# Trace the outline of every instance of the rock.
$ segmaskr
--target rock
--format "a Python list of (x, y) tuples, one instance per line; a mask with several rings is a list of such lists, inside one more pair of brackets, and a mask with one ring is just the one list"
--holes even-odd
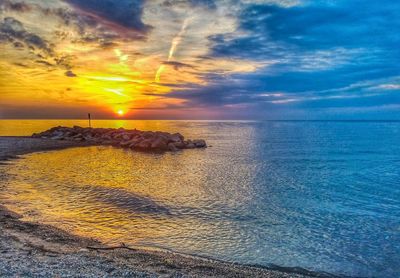
[(150, 148), (151, 144), (151, 140), (147, 139), (145, 140), (144, 140), (135, 145), (135, 148), (138, 148), (143, 150), (146, 149)]
[(55, 131), (51, 134), (54, 136), (58, 136), (59, 137), (63, 136), (63, 132), (61, 131)]
[(42, 132), (33, 134), (32, 138), (49, 138), (53, 140), (68, 140), (80, 142), (81, 141), (87, 141), (104, 145), (111, 145), (119, 147), (144, 150), (171, 151), (176, 151), (180, 149), (202, 148), (207, 146), (205, 141), (201, 139), (192, 141), (190, 140), (184, 141), (184, 137), (179, 133), (170, 134), (169, 132), (154, 131), (127, 130), (122, 128), (117, 129), (107, 128), (85, 128), (77, 126), (72, 127), (65, 127), (57, 126)]
[(110, 135), (106, 134), (103, 134), (101, 137), (102, 139), (107, 140), (111, 140), (112, 139)]
[(175, 144), (171, 142), (171, 143), (168, 144), (168, 149), (173, 152), (175, 152), (179, 150), (175, 145)]
[(184, 149), (185, 147), (185, 146), (184, 142), (180, 141), (179, 142), (171, 143), (172, 144), (177, 148), (180, 149)]
[(120, 141), (116, 140), (112, 140), (111, 143), (112, 146), (119, 147), (120, 145)]
[(129, 148), (134, 149), (138, 143), (131, 143), (129, 146)]
[(168, 147), (167, 143), (165, 139), (161, 137), (156, 137), (156, 139), (151, 143), (151, 147), (152, 149), (161, 150), (167, 150), (168, 148)]
[(184, 141), (184, 137), (179, 133), (174, 133), (176, 134), (173, 134), (169, 136), (169, 140), (172, 142), (177, 142)]
[(94, 137), (90, 134), (88, 133), (86, 134), (85, 134), (83, 138), (87, 141), (89, 141), (93, 140)]
[(132, 148), (137, 144), (142, 141), (142, 138), (138, 137), (136, 137), (130, 140), (125, 142), (127, 146), (130, 146), (128, 147)]
[(121, 146), (119, 147), (127, 148), (133, 143), (130, 141), (121, 141), (119, 145)]
[(185, 148), (190, 149), (192, 149), (196, 147), (194, 143), (190, 140), (188, 140), (184, 142), (185, 144)]
[(147, 132), (143, 132), (142, 136), (147, 139), (152, 138), (154, 135), (154, 133), (150, 131), (145, 131)]
[(121, 139), (123, 135), (122, 133), (112, 133), (111, 136), (113, 139)]
[(131, 139), (131, 135), (130, 137), (126, 132), (125, 134), (123, 134), (121, 138), (126, 141)]
[(190, 143), (186, 145), (187, 150), (188, 149), (192, 149), (197, 147), (192, 143)]
[(194, 140), (193, 143), (197, 148), (202, 148), (207, 147), (205, 140), (201, 139), (196, 139), (198, 140)]

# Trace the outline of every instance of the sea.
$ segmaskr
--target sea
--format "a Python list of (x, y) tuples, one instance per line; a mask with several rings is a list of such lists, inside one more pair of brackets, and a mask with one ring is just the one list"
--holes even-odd
[[(95, 238), (111, 245), (123, 244), (139, 248), (160, 249), (240, 263), (270, 267), (298, 268), (341, 276), (364, 277), (400, 277), (400, 122), (396, 121), (182, 121), (94, 120), (91, 126), (178, 132), (191, 139), (201, 138), (207, 140), (208, 148), (165, 153), (145, 153), (107, 146), (82, 147), (30, 154), (1, 166), (0, 171), (6, 174), (0, 185), (0, 203), (11, 209), (24, 215), (24, 219), (53, 225), (78, 235)], [(54, 126), (89, 125), (86, 120), (0, 120), (0, 136), (26, 136)]]

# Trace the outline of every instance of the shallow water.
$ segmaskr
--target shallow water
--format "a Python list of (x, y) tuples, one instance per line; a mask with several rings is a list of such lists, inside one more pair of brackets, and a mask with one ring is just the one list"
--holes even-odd
[[(23, 159), (3, 167), (10, 179), (1, 186), (0, 202), (25, 215), (27, 219), (51, 224), (81, 235), (98, 238), (108, 243), (159, 247), (190, 254), (201, 255), (238, 262), (264, 265), (275, 264), (288, 267), (296, 266), (314, 270), (356, 276), (399, 277), (400, 271), (400, 122), (242, 122), (98, 121), (94, 125), (172, 131), (178, 131), (190, 138), (204, 138), (213, 147), (165, 154), (147, 154), (109, 147), (89, 147), (26, 155)], [(56, 122), (32, 121), (19, 124), (25, 128), (11, 130), (2, 120), (0, 134), (13, 135), (26, 135), (60, 123)], [(65, 122), (59, 124), (72, 125), (76, 122)]]

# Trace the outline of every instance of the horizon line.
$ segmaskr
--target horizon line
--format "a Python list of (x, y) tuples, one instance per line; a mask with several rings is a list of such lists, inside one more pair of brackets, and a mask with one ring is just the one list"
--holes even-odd
[[(276, 121), (290, 121), (313, 122), (379, 122), (400, 122), (400, 119), (156, 119), (136, 118), (138, 119), (130, 118), (103, 118), (93, 119), (92, 117), (91, 121), (107, 121), (112, 120), (119, 121), (117, 120), (124, 121), (133, 121), (131, 120), (140, 121), (257, 121), (261, 122)], [(86, 118), (0, 118), (0, 121), (15, 120), (74, 120), (89, 120)]]

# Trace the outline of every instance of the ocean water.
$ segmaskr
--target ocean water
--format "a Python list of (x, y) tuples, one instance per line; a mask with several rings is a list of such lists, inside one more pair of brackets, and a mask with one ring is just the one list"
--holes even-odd
[[(25, 219), (51, 224), (79, 235), (97, 238), (109, 244), (125, 243), (133, 246), (163, 248), (179, 252), (250, 264), (298, 267), (341, 275), (375, 277), (400, 277), (400, 122), (312, 122), (290, 121), (246, 122), (126, 121), (95, 121), (93, 125), (179, 132), (189, 138), (204, 138), (212, 147), (165, 154), (148, 154), (110, 147), (86, 147), (31, 154), (0, 168), (9, 177), (0, 184), (0, 202), (12, 209), (25, 215)], [(0, 135), (26, 135), (56, 125), (85, 125), (86, 121), (0, 121)]]

